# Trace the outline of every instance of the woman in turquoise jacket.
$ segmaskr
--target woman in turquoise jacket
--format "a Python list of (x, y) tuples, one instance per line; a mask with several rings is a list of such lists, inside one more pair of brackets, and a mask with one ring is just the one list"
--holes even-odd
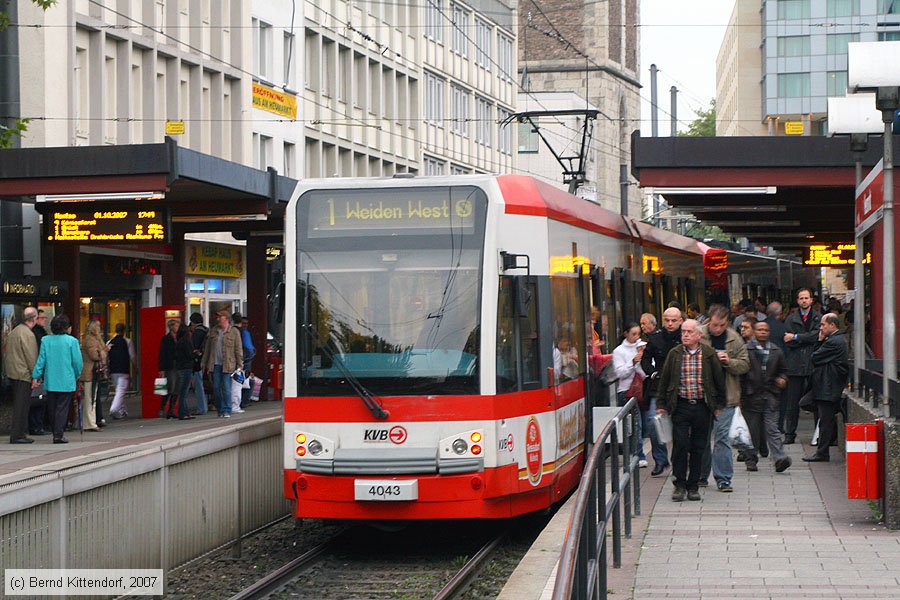
[(53, 433), (53, 443), (58, 444), (69, 443), (63, 435), (73, 396), (77, 386), (77, 380), (82, 371), (83, 363), (79, 341), (71, 335), (71, 324), (67, 316), (61, 314), (54, 317), (50, 325), (52, 335), (43, 337), (38, 358), (32, 374), (33, 378), (32, 387), (36, 388), (43, 379), (48, 407), (51, 417)]

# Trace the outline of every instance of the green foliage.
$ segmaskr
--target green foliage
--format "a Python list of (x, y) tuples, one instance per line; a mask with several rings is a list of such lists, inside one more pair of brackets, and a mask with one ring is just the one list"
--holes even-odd
[[(0, 149), (11, 147), (13, 140), (13, 136), (21, 137), (23, 133), (27, 130), (28, 119), (16, 119), (12, 126), (5, 126), (0, 123)], [(4, 10), (0, 9), (0, 33), (10, 26), (9, 14)], [(32, 2), (44, 10), (46, 10), (56, 4), (57, 0), (32, 0)], [(0, 6), (4, 8), (10, 0), (4, 0)]]
[(709, 109), (697, 111), (698, 118), (693, 121), (690, 125), (687, 132), (678, 132), (679, 137), (712, 137), (716, 136), (716, 103), (715, 99), (710, 99)]

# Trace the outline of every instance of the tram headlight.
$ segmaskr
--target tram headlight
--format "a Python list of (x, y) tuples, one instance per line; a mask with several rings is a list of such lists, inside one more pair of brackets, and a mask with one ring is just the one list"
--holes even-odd
[(482, 435), (480, 432), (476, 431), (477, 432), (473, 432), (470, 436), (471, 441), (476, 444), (480, 442), (482, 439)]
[(313, 440), (308, 443), (307, 447), (310, 454), (314, 456), (317, 456), (323, 452), (323, 446), (321, 442), (317, 440)]
[(458, 438), (453, 442), (451, 447), (455, 453), (460, 455), (465, 454), (468, 450), (468, 445), (466, 441), (460, 438)]
[(298, 445), (299, 444), (303, 444), (306, 442), (307, 438), (305, 434), (304, 433), (301, 433), (297, 434), (295, 439)]

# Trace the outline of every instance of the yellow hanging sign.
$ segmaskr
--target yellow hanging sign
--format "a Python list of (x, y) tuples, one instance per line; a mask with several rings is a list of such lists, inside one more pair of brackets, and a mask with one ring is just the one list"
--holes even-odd
[(185, 121), (166, 121), (165, 130), (165, 135), (181, 135), (185, 134)]

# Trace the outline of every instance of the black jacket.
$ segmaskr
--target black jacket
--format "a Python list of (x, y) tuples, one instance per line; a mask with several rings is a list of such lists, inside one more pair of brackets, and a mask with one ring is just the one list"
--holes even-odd
[[(704, 393), (704, 401), (711, 412), (726, 407), (725, 376), (722, 367), (714, 349), (706, 343), (701, 343), (701, 370), (702, 386)], [(663, 408), (672, 416), (678, 407), (678, 392), (680, 385), (683, 356), (686, 348), (680, 344), (670, 351), (664, 364), (659, 379), (659, 396), (657, 402), (658, 408)]]
[(201, 370), (203, 349), (209, 329), (205, 325), (200, 325), (191, 330), (191, 337), (193, 346), (194, 360), (193, 369), (195, 372)]
[(194, 349), (189, 331), (185, 329), (179, 332), (179, 336), (176, 343), (175, 352), (175, 369), (179, 371), (188, 370), (193, 370), (194, 360)]
[(841, 331), (837, 331), (819, 344), (812, 353), (811, 360), (813, 371), (810, 380), (810, 386), (815, 400), (820, 401), (839, 402), (846, 388), (849, 374), (848, 349), (844, 335)]
[(784, 337), (786, 330), (784, 323), (777, 318), (769, 316), (764, 321), (769, 324), (770, 330), (770, 342), (774, 344), (782, 351), (783, 355), (786, 351), (786, 345), (784, 341)]
[(818, 341), (818, 334), (820, 326), (821, 314), (811, 310), (805, 324), (798, 310), (787, 317), (784, 324), (787, 333), (797, 334), (797, 341), (786, 342), (786, 353), (788, 376), (808, 377), (812, 371), (812, 367), (810, 363), (810, 357)]
[(646, 376), (643, 393), (648, 402), (650, 398), (658, 398), (658, 380), (667, 356), (672, 349), (681, 343), (681, 332), (680, 328), (673, 333), (663, 330), (657, 330), (648, 336), (648, 343), (644, 350), (641, 362), (641, 366)]
[(110, 348), (108, 355), (110, 373), (117, 374), (129, 374), (130, 370), (131, 358), (128, 346), (128, 343), (122, 335), (116, 335), (110, 341)]
[(786, 362), (783, 352), (774, 344), (774, 340), (770, 340), (769, 356), (764, 369), (762, 361), (756, 348), (747, 347), (750, 364), (750, 370), (742, 377), (742, 410), (747, 410), (755, 412), (761, 412), (765, 410), (767, 401), (771, 398), (778, 398), (782, 390), (775, 385), (775, 380), (779, 377), (787, 377), (786, 368)]
[(163, 336), (161, 340), (158, 361), (158, 370), (163, 372), (168, 371), (175, 370), (176, 356), (176, 340), (168, 333)]

